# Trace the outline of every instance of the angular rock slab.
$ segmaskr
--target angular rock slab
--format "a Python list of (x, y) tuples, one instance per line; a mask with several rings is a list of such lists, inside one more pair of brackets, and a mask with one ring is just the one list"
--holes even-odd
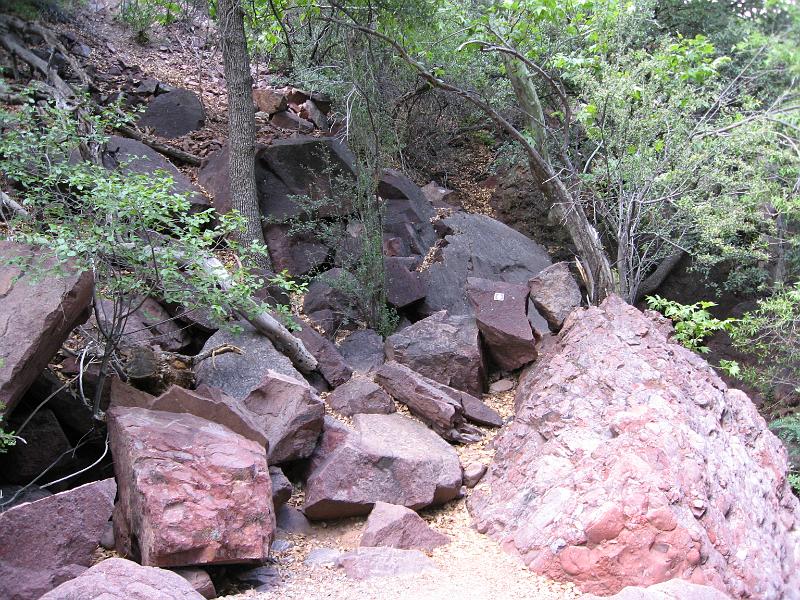
[(235, 432), (264, 446), (268, 445), (268, 439), (250, 412), (242, 408), (238, 402), (220, 390), (203, 386), (195, 392), (172, 384), (161, 396), (156, 397), (131, 387), (114, 378), (111, 388), (111, 407), (122, 406), (144, 408), (157, 411), (192, 414), (217, 424), (223, 425)]
[(139, 128), (150, 127), (156, 135), (167, 138), (179, 137), (202, 127), (205, 121), (205, 111), (201, 100), (194, 92), (184, 89), (177, 89), (164, 94), (158, 95), (148, 106), (138, 121)]
[(510, 371), (517, 369), (535, 360), (537, 356), (535, 337), (527, 316), (528, 288), (523, 286), (471, 277), (467, 279), (468, 285), (467, 295), (474, 309), (476, 321), (482, 337), (494, 362), (503, 370)]
[[(6, 414), (10, 413), (64, 342), (73, 328), (87, 320), (92, 291), (92, 275), (89, 271), (79, 275), (69, 274), (64, 277), (47, 276), (36, 281), (32, 276), (37, 274), (37, 262), (33, 248), (12, 242), (0, 240), (0, 404), (5, 405)], [(13, 259), (22, 260), (19, 266), (10, 266), (6, 262)]]
[(87, 570), (80, 576), (65, 583), (43, 596), (41, 600), (72, 600), (83, 599), (120, 600), (203, 600), (203, 596), (192, 588), (191, 584), (181, 576), (169, 570), (139, 565), (129, 560), (118, 558), (109, 558)]
[(348, 577), (361, 580), (377, 577), (395, 577), (413, 575), (437, 570), (433, 561), (420, 551), (414, 550), (407, 550), (385, 547), (361, 547), (351, 552), (347, 552), (338, 558), (336, 565), (342, 568)]
[(313, 452), (323, 424), (324, 404), (305, 380), (287, 376), (269, 369), (264, 374), (260, 385), (241, 401), (243, 408), (253, 415), (253, 419), (264, 433), (269, 442), (268, 459), (270, 464), (279, 464), (284, 462), (306, 458)]
[(384, 347), (384, 340), (378, 333), (372, 330), (359, 330), (350, 334), (338, 344), (339, 350), (347, 363), (356, 371), (368, 372), (379, 366), (385, 362)]
[(629, 586), (646, 586), (677, 577), (721, 589), (735, 597), (793, 598), (800, 586), (800, 505), (786, 482), (786, 452), (745, 394), (727, 387), (703, 358), (671, 341), (661, 325), (613, 295), (599, 307), (572, 312), (554, 344), (524, 373), (517, 390), (515, 421), (495, 440), (496, 454), (489, 471), (467, 501), (477, 527), (519, 553), (530, 569), (554, 579), (572, 581), (584, 591), (606, 596)]
[(375, 372), (375, 380), (396, 400), (406, 405), (413, 414), (425, 422), (437, 433), (447, 440), (461, 442), (475, 441), (481, 437), (480, 433), (464, 423), (464, 410), (460, 396), (463, 392), (449, 388), (419, 374), (408, 367), (394, 361), (389, 361)]
[(528, 282), (530, 296), (537, 310), (547, 321), (551, 329), (555, 331), (559, 330), (567, 317), (573, 310), (581, 305), (581, 292), (570, 272), (567, 262), (559, 262), (543, 270)]
[(114, 512), (115, 537), (118, 551), (126, 557), (139, 553), (143, 565), (169, 567), (259, 561), (267, 558), (275, 527), (275, 519), (271, 499), (271, 486), (264, 447), (233, 432), (227, 428), (193, 415), (120, 407), (111, 409), (108, 414), (108, 426), (119, 489), (119, 501)]
[(362, 376), (356, 376), (337, 388), (325, 398), (325, 402), (335, 411), (344, 416), (350, 416), (361, 413), (382, 414), (390, 414), (397, 411), (393, 400), (380, 385)]
[(433, 529), (414, 511), (405, 507), (377, 501), (372, 511), (363, 530), (360, 542), (360, 547), (371, 547), (382, 546), (403, 549), (412, 549), (430, 551), (438, 547), (450, 543), (449, 537)]
[(304, 512), (310, 519), (326, 519), (369, 514), (375, 502), (381, 501), (416, 509), (444, 503), (456, 497), (461, 485), (461, 470), (455, 450), (437, 435), (412, 419), (395, 413), (391, 415), (359, 414), (353, 417), (354, 429), (349, 428), (327, 416), (322, 438), (312, 459), (310, 471), (307, 481)]
[(334, 387), (341, 385), (350, 379), (352, 375), (352, 369), (346, 362), (335, 345), (308, 325), (302, 324), (300, 331), (295, 331), (294, 335), (300, 339), (305, 347), (318, 361), (318, 370), (329, 384)]
[(441, 227), (445, 232), (441, 260), (435, 262), (426, 270), (427, 292), (422, 309), (424, 314), (431, 314), (444, 309), (451, 314), (471, 314), (472, 310), (465, 293), (468, 277), (477, 277), (522, 285), (526, 285), (528, 281), (552, 263), (545, 248), (504, 224), (487, 216), (458, 212), (440, 221)]
[(388, 337), (385, 343), (386, 360), (394, 360), (433, 380), (453, 388), (465, 391), (473, 395), (480, 396), (484, 389), (486, 378), (486, 370), (479, 337), (479, 331), (474, 318), (466, 315), (448, 315), (444, 310), (417, 322)]
[(68, 580), (78, 576), (92, 564), (92, 556), (99, 543), (112, 512), (116, 487), (113, 478), (91, 483), (29, 503), (16, 506), (0, 514), (0, 598), (11, 600), (34, 600)]

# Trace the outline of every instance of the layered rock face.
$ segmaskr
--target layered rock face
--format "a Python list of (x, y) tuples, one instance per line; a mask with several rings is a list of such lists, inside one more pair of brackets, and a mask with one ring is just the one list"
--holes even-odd
[(173, 413), (129, 407), (115, 407), (108, 412), (108, 426), (119, 489), (119, 501), (114, 512), (114, 524), (117, 549), (125, 556), (140, 555), (141, 563), (147, 566), (173, 566), (260, 561), (267, 558), (275, 526), (271, 498), (272, 492), (264, 445), (247, 439), (223, 426), (190, 414)]
[(786, 452), (744, 393), (728, 388), (703, 359), (668, 339), (664, 326), (614, 296), (598, 307), (572, 312), (557, 340), (523, 376), (517, 394), (516, 419), (497, 440), (495, 461), (468, 503), (477, 527), (520, 554), (530, 569), (555, 579), (573, 581), (584, 591), (608, 596), (630, 585), (649, 585), (676, 578), (715, 587), (737, 598), (798, 598), (800, 590), (800, 508), (786, 481)]
[[(10, 241), (0, 241), (0, 334), (0, 402), (7, 412), (11, 411), (66, 339), (72, 329), (86, 320), (92, 291), (92, 277), (90, 271), (79, 274), (68, 274), (63, 277), (51, 276), (35, 279), (43, 271), (36, 258), (36, 250)], [(6, 262), (12, 260), (20, 261), (12, 267)]]

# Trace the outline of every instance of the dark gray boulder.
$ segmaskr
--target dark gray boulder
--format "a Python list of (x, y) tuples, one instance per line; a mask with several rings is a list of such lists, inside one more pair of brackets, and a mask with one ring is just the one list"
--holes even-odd
[(424, 314), (430, 314), (445, 309), (451, 314), (471, 314), (472, 310), (465, 293), (468, 277), (477, 277), (527, 286), (528, 281), (551, 263), (545, 248), (518, 232), (498, 221), (484, 215), (458, 212), (440, 221), (440, 226), (444, 229), (446, 245), (442, 248), (440, 261), (434, 263), (424, 272), (427, 285), (427, 293), (421, 309)]
[(486, 378), (486, 369), (479, 336), (479, 331), (474, 318), (468, 315), (448, 315), (444, 310), (407, 327), (388, 337), (385, 343), (386, 360), (394, 360), (433, 380), (479, 397), (484, 389)]
[(184, 89), (177, 89), (170, 92), (156, 96), (139, 119), (137, 124), (141, 128), (151, 128), (156, 135), (166, 138), (174, 138), (182, 136), (203, 126), (205, 119), (205, 111), (201, 100), (194, 92)]
[(291, 362), (285, 355), (278, 351), (268, 339), (246, 323), (239, 323), (242, 331), (237, 333), (224, 329), (217, 332), (206, 342), (203, 350), (209, 350), (224, 344), (231, 344), (243, 350), (245, 354), (228, 353), (203, 361), (195, 369), (197, 384), (218, 388), (236, 399), (243, 399), (261, 385), (265, 372), (270, 369), (302, 381), (302, 376), (293, 366)]

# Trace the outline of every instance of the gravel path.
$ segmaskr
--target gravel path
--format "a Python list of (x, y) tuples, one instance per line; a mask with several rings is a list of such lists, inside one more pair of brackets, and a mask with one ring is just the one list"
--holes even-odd
[(268, 592), (247, 591), (233, 596), (227, 596), (228, 600), (282, 600), (286, 599), (309, 600), (461, 600), (541, 599), (548, 600), (580, 598), (580, 593), (570, 584), (558, 583), (536, 575), (526, 569), (519, 559), (502, 551), (499, 544), (473, 530), (463, 498), (437, 510), (421, 512), (432, 527), (451, 536), (453, 540), (449, 545), (436, 549), (430, 555), (440, 571), (404, 577), (385, 577), (359, 581), (348, 578), (341, 570), (323, 567), (306, 567), (302, 561), (311, 549), (324, 547), (344, 550), (356, 547), (365, 519), (351, 519), (334, 526), (315, 528), (315, 533), (307, 538), (291, 536), (293, 547), (276, 555), (281, 582)]
[[(472, 527), (465, 500), (460, 499), (437, 508), (424, 510), (419, 513), (431, 527), (450, 536), (453, 541), (429, 554), (439, 571), (412, 576), (375, 578), (361, 582), (348, 577), (340, 569), (305, 566), (303, 561), (311, 550), (317, 548), (330, 548), (346, 551), (357, 547), (366, 518), (354, 518), (314, 526), (314, 532), (308, 537), (296, 535), (286, 536), (293, 546), (282, 552), (272, 552), (282, 581), (268, 592), (249, 591), (225, 597), (229, 600), (406, 600), (507, 600), (530, 599), (555, 600), (579, 598), (580, 594), (572, 584), (558, 583), (536, 575), (525, 568), (520, 559), (503, 551), (498, 543), (479, 533)], [(488, 464), (493, 457), (492, 440), (499, 430), (483, 429), (487, 438), (476, 444), (455, 446), (464, 467), (475, 461)], [(513, 391), (483, 396), (483, 400), (506, 418), (513, 413)], [(301, 504), (302, 492), (293, 496), (292, 504)], [(399, 412), (409, 415), (406, 408), (398, 405)]]

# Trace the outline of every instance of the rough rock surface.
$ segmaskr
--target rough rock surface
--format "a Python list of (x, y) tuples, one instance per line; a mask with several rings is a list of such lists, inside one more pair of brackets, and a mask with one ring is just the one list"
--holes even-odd
[(302, 324), (300, 331), (295, 331), (294, 335), (300, 339), (307, 350), (317, 358), (318, 364), (317, 368), (327, 382), (333, 387), (341, 385), (349, 380), (352, 375), (352, 370), (333, 343), (306, 324)]
[(735, 597), (794, 598), (800, 588), (800, 508), (786, 481), (786, 453), (744, 393), (727, 387), (702, 358), (668, 339), (664, 326), (613, 296), (598, 307), (572, 312), (555, 343), (524, 375), (516, 394), (516, 419), (495, 441), (494, 463), (467, 503), (478, 527), (520, 554), (530, 568), (553, 579), (574, 581), (582, 590), (607, 596), (631, 585), (650, 585), (677, 577), (720, 589)]
[(467, 279), (468, 285), (467, 295), (474, 309), (477, 324), (490, 355), (498, 367), (507, 371), (515, 370), (535, 360), (537, 356), (536, 341), (526, 313), (528, 297), (528, 289), (524, 286), (471, 277)]
[[(333, 138), (318, 138), (307, 136), (296, 136), (289, 139), (278, 140), (257, 151), (257, 163), (262, 163), (269, 171), (269, 175), (259, 185), (259, 196), (262, 215), (280, 218), (298, 216), (303, 212), (302, 208), (292, 196), (309, 196), (315, 199), (329, 198), (342, 200), (333, 192), (332, 183), (339, 178), (353, 178), (354, 158), (345, 145)], [(334, 201), (319, 208), (318, 213), (320, 217), (332, 216), (344, 208)], [(288, 115), (279, 112), (278, 120)], [(286, 125), (299, 124), (295, 122)]]
[(324, 244), (320, 242), (309, 231), (290, 235), (290, 226), (282, 224), (269, 223), (264, 226), (265, 243), (267, 244), (275, 273), (286, 269), (292, 276), (299, 277), (319, 268), (324, 264), (330, 249)]
[[(0, 404), (5, 405), (6, 413), (11, 411), (60, 347), (74, 327), (85, 321), (88, 316), (87, 308), (91, 299), (92, 277), (91, 272), (85, 272), (81, 275), (68, 275), (63, 278), (51, 276), (36, 282), (30, 276), (37, 273), (33, 250), (26, 246), (7, 241), (0, 241)], [(6, 264), (10, 259), (19, 259), (23, 264), (13, 266)]]
[(293, 487), (291, 483), (279, 467), (269, 466), (269, 472), (271, 481), (273, 506), (276, 511), (290, 499), (293, 491)]
[(357, 375), (344, 384), (338, 387), (325, 398), (325, 402), (335, 411), (344, 416), (350, 416), (361, 413), (388, 414), (396, 412), (396, 408), (393, 400), (382, 387), (371, 380)]
[(108, 427), (119, 490), (119, 500), (114, 512), (115, 537), (118, 551), (124, 556), (140, 555), (141, 563), (150, 566), (183, 566), (207, 564), (258, 561), (267, 558), (275, 526), (275, 519), (271, 499), (271, 486), (264, 447), (222, 426), (192, 415), (121, 407), (108, 411)]
[(290, 377), (269, 369), (264, 374), (260, 385), (241, 401), (243, 407), (253, 415), (254, 419), (269, 440), (268, 457), (270, 464), (277, 464), (310, 456), (313, 451), (322, 426), (324, 411), (324, 404), (305, 380)]
[(184, 89), (177, 89), (164, 94), (158, 95), (148, 106), (138, 121), (138, 127), (143, 128), (150, 128), (159, 136), (167, 138), (173, 138), (182, 136), (203, 126), (205, 119), (205, 112), (201, 100), (194, 92)]
[(556, 331), (560, 329), (567, 316), (577, 307), (581, 306), (581, 292), (570, 272), (567, 262), (559, 262), (543, 270), (528, 282), (530, 296), (537, 310), (547, 321), (552, 330)]
[(0, 514), (0, 598), (7, 600), (34, 600), (62, 583), (79, 575), (91, 565), (93, 552), (97, 547), (112, 512), (116, 486), (113, 479), (91, 483), (29, 503), (16, 506)]
[(190, 567), (191, 568), (184, 568), (174, 569), (173, 571), (187, 581), (194, 590), (206, 599), (210, 600), (217, 597), (216, 589), (208, 573), (202, 569)]
[(448, 315), (444, 310), (407, 327), (387, 338), (385, 344), (386, 360), (393, 360), (405, 365), (425, 376), (448, 386), (479, 396), (483, 391), (486, 379), (485, 366), (479, 336), (479, 331), (474, 318), (467, 315)]
[(337, 566), (343, 569), (348, 577), (361, 580), (376, 577), (393, 577), (416, 574), (426, 571), (437, 570), (433, 561), (418, 550), (406, 550), (387, 547), (363, 547), (341, 555), (337, 561)]
[(286, 95), (274, 89), (264, 88), (259, 89), (254, 89), (252, 94), (255, 105), (258, 111), (265, 112), (271, 115), (278, 112), (286, 110), (288, 106)]
[(421, 375), (410, 368), (391, 360), (375, 371), (375, 380), (396, 400), (406, 405), (413, 414), (421, 419), (446, 440), (462, 442), (476, 441), (481, 438), (480, 432), (464, 423), (464, 410), (460, 396), (462, 392), (449, 388)]
[(384, 200), (384, 215), (382, 220), (385, 234), (397, 238), (403, 247), (401, 256), (412, 254), (424, 257), (437, 238), (431, 220), (435, 215), (435, 211), (419, 187), (399, 171), (388, 169), (384, 173), (379, 183), (378, 192)]
[(403, 549), (413, 549), (430, 551), (451, 541), (449, 537), (429, 527), (425, 521), (414, 511), (402, 506), (380, 502), (376, 502), (363, 530), (360, 542), (360, 547), (384, 546)]
[(353, 430), (327, 416), (322, 438), (313, 456), (306, 489), (304, 512), (310, 519), (325, 519), (368, 514), (375, 502), (382, 501), (415, 509), (441, 504), (456, 497), (461, 485), (461, 470), (456, 451), (437, 435), (412, 419), (395, 413), (391, 415), (359, 414), (353, 417)]
[(75, 600), (80, 599), (117, 600), (202, 600), (203, 596), (192, 588), (191, 584), (181, 576), (168, 570), (139, 565), (134, 562), (119, 558), (110, 558), (99, 563), (86, 571), (80, 576), (65, 583), (43, 596), (41, 600)]
[(378, 333), (372, 330), (359, 330), (350, 334), (338, 344), (340, 352), (346, 361), (355, 371), (368, 372), (384, 363), (385, 359), (384, 350), (384, 340)]
[(158, 411), (178, 413), (188, 413), (225, 426), (235, 432), (264, 446), (268, 443), (267, 437), (250, 412), (243, 409), (237, 401), (220, 390), (201, 386), (199, 390), (193, 391), (174, 385), (157, 397), (134, 389), (115, 378), (112, 383), (110, 396), (112, 407), (123, 406), (145, 408)]
[(584, 595), (581, 600), (630, 600), (729, 600), (728, 595), (712, 587), (694, 584), (684, 580), (674, 579), (646, 587), (627, 587), (612, 596), (601, 597), (590, 594)]
[(225, 330), (218, 331), (205, 344), (203, 350), (206, 351), (224, 344), (231, 344), (245, 351), (243, 355), (229, 353), (205, 360), (196, 368), (197, 386), (203, 384), (220, 389), (233, 398), (240, 400), (246, 397), (250, 392), (261, 384), (265, 370), (270, 369), (297, 379), (302, 379), (302, 375), (295, 369), (288, 358), (276, 349), (266, 337), (258, 333), (248, 323), (238, 323), (242, 328), (241, 334)]
[(409, 265), (404, 257), (386, 257), (384, 261), (385, 269), (386, 295), (388, 303), (397, 308), (405, 307), (424, 298), (427, 290), (422, 282), (418, 273), (409, 269)]
[(526, 285), (530, 279), (551, 263), (545, 248), (502, 223), (484, 215), (458, 212), (440, 221), (441, 226), (448, 232), (444, 238), (446, 245), (442, 251), (441, 260), (435, 262), (426, 270), (427, 292), (423, 305), (423, 313), (430, 314), (445, 309), (451, 314), (471, 314), (471, 308), (465, 294), (467, 277), (477, 277), (517, 284)]
[[(174, 320), (163, 306), (151, 298), (147, 298), (142, 301), (141, 306), (128, 317), (122, 332), (121, 347), (144, 344), (159, 347), (164, 350), (174, 352), (181, 352), (191, 341), (190, 337), (184, 328)], [(110, 329), (109, 325), (113, 321), (114, 309), (113, 302), (101, 299), (95, 312), (99, 313), (101, 322), (106, 324), (105, 329)], [(90, 320), (93, 328), (97, 329), (96, 316), (94, 313)], [(95, 335), (100, 339), (99, 330)]]

